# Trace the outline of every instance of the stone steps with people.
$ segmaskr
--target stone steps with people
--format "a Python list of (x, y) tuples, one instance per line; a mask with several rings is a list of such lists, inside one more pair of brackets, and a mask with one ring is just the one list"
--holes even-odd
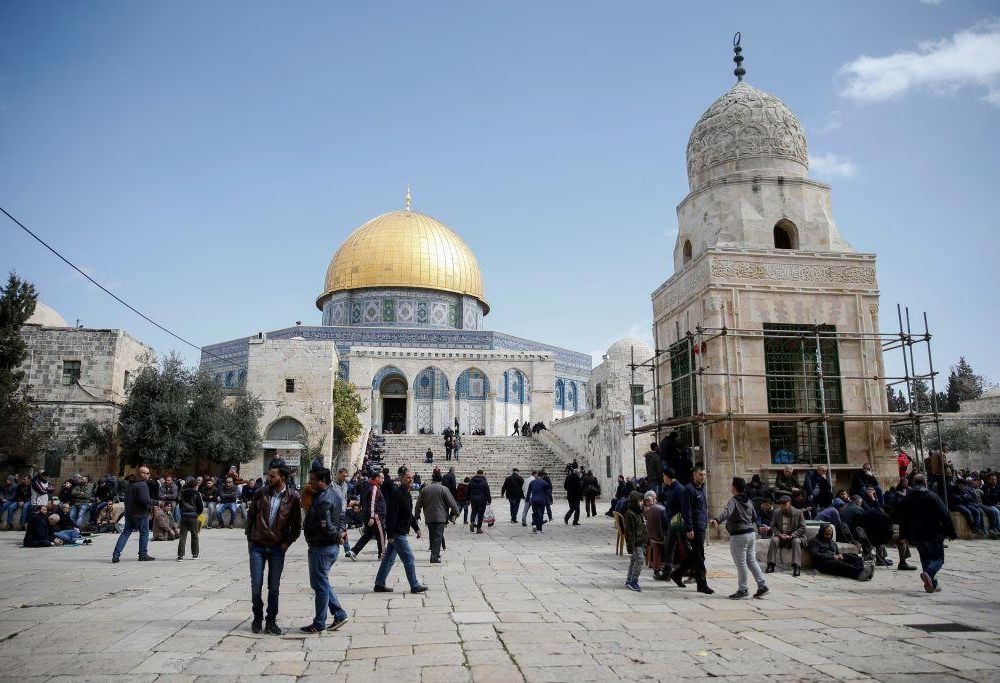
[[(514, 467), (519, 469), (523, 477), (527, 478), (531, 471), (544, 468), (552, 479), (554, 496), (564, 495), (562, 484), (565, 471), (565, 462), (549, 448), (532, 437), (478, 436), (463, 436), (459, 462), (445, 460), (444, 439), (443, 435), (396, 435), (386, 434), (385, 439), (385, 453), (382, 457), (385, 464), (394, 477), (400, 466), (405, 465), (413, 469), (424, 482), (430, 482), (433, 467), (440, 467), (444, 473), (450, 465), (454, 467), (457, 478), (472, 477), (478, 469), (482, 469), (490, 485), (494, 496), (498, 498), (502, 483)], [(425, 463), (425, 455), (429, 448), (434, 454), (433, 464)]]

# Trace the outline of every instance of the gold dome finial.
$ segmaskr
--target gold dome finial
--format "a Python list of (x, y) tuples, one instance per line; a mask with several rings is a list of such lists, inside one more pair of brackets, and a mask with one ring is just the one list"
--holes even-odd
[(409, 184), (407, 184), (405, 199), (405, 210), (410, 212), (411, 206), (411, 189)]

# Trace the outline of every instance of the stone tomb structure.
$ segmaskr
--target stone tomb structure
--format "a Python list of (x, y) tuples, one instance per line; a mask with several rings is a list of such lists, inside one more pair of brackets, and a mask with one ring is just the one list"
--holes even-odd
[[(377, 216), (351, 233), (332, 257), (316, 307), (321, 311), (321, 326), (296, 326), (206, 346), (200, 363), (225, 387), (247, 386), (272, 402), (260, 426), (265, 451), (288, 452), (296, 439), (270, 439), (267, 432), (276, 424), (282, 425), (279, 436), (299, 435), (312, 445), (328, 432), (333, 419), (324, 402), (312, 402), (313, 417), (294, 416), (289, 394), (301, 391), (333, 394), (328, 362), (336, 369), (334, 376), (351, 382), (368, 404), (363, 425), (381, 433), (439, 433), (457, 419), (461, 433), (510, 434), (514, 420), (546, 423), (585, 410), (592, 358), (582, 353), (484, 329), (484, 319), (490, 311), (482, 274), (474, 253), (458, 234), (436, 219), (411, 210), (408, 194), (405, 209)], [(323, 355), (321, 360), (298, 362), (297, 349)], [(262, 341), (269, 360), (267, 364), (253, 361)], [(288, 347), (268, 346), (277, 340), (294, 341)], [(283, 441), (283, 448), (268, 449), (276, 441)]]
[[(744, 82), (742, 78), (706, 111), (693, 129), (686, 151), (690, 192), (679, 204), (673, 275), (652, 294), (655, 339), (662, 352), (657, 359), (661, 385), (661, 418), (681, 430), (685, 443), (698, 446), (709, 467), (711, 507), (718, 509), (728, 497), (730, 477), (760, 472), (770, 478), (787, 458), (800, 470), (827, 462), (827, 440), (837, 483), (846, 484), (846, 471), (869, 461), (884, 478), (893, 473), (887, 426), (876, 420), (808, 420), (779, 416), (825, 413), (871, 416), (887, 412), (883, 376), (881, 344), (862, 335), (877, 333), (879, 298), (875, 254), (857, 252), (841, 235), (832, 217), (829, 186), (809, 178), (806, 138), (798, 119), (779, 99)], [(764, 415), (760, 420), (727, 419), (705, 424), (689, 418), (697, 414)], [(822, 401), (816, 370), (817, 334), (823, 365)]]

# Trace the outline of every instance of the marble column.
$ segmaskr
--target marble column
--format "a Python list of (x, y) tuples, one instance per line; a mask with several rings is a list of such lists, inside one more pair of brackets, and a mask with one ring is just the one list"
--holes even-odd
[(456, 409), (455, 392), (449, 389), (446, 393), (446, 399), (448, 403), (448, 421), (446, 426), (453, 426), (457, 414)]
[(374, 390), (372, 394), (370, 411), (372, 416), (372, 422), (371, 427), (375, 432), (380, 434), (382, 431), (382, 406), (380, 393), (378, 390)]
[(406, 434), (414, 434), (417, 430), (415, 429), (416, 419), (415, 412), (414, 389), (408, 389), (406, 393)]
[(484, 425), (487, 437), (495, 435), (496, 429), (495, 420), (496, 422), (496, 393), (493, 391), (487, 393), (487, 407), (485, 421), (486, 424)]

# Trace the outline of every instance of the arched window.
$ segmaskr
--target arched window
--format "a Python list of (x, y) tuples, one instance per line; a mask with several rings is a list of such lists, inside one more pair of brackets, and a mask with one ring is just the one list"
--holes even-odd
[(784, 249), (793, 250), (798, 248), (797, 232), (796, 227), (792, 222), (782, 218), (775, 226), (773, 231), (774, 245), (775, 249)]
[(298, 441), (304, 439), (306, 434), (303, 425), (298, 421), (293, 418), (287, 417), (283, 417), (271, 425), (267, 431), (266, 440), (271, 441)]
[(602, 408), (602, 385), (599, 383), (595, 385), (595, 408)]
[(685, 240), (683, 247), (682, 262), (686, 264), (691, 260), (692, 256), (692, 246), (690, 240)]

